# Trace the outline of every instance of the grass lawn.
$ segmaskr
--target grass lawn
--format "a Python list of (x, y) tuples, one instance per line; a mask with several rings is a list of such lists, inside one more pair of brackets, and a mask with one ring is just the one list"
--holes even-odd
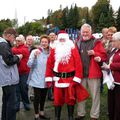
[[(107, 111), (107, 88), (105, 85), (103, 93), (101, 93), (101, 103), (100, 116), (99, 120), (108, 120)], [(26, 111), (23, 109), (19, 110), (21, 111), (17, 113), (17, 120), (34, 120), (34, 113), (33, 106), (32, 109), (30, 111)], [(46, 101), (45, 110), (46, 115), (49, 116), (50, 116), (51, 120), (54, 120), (54, 109), (53, 102), (49, 101)], [(84, 120), (90, 120), (89, 114), (91, 105), (91, 100), (90, 97), (87, 101), (87, 103), (86, 108), (87, 112), (86, 116)], [(67, 120), (67, 108), (65, 104), (62, 109), (61, 118), (61, 120)], [(75, 109), (75, 115), (74, 115), (75, 117), (77, 113), (76, 104)], [(30, 105), (32, 106), (32, 104)]]

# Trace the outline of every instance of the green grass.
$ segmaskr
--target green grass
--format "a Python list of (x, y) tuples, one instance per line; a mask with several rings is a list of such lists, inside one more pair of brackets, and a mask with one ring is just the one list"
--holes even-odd
[[(101, 106), (100, 112), (100, 116), (99, 120), (108, 120), (107, 111), (107, 88), (105, 85), (103, 93), (101, 93), (101, 104), (100, 108)], [(32, 106), (32, 109), (29, 111), (24, 111), (24, 109), (23, 109), (19, 112), (17, 114), (17, 120), (34, 120), (34, 111)], [(50, 116), (51, 120), (54, 120), (54, 107), (52, 102), (48, 101), (46, 101), (45, 110), (46, 115), (49, 116)], [(87, 113), (85, 119), (83, 120), (90, 120), (89, 111), (90, 113), (91, 104), (91, 100), (90, 97), (87, 101), (86, 106), (87, 110), (86, 108)], [(65, 104), (62, 109), (61, 118), (61, 120), (67, 120), (67, 108)], [(76, 110), (77, 104), (75, 107), (75, 111), (74, 116), (78, 115), (77, 114), (77, 108)]]

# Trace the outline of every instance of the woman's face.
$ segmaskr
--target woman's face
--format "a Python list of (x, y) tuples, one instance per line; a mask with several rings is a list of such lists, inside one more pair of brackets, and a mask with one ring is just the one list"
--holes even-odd
[(110, 31), (108, 31), (107, 38), (107, 39), (111, 41), (112, 40), (112, 36), (114, 33)]
[(49, 45), (49, 40), (46, 38), (42, 38), (40, 44), (43, 49), (47, 49)]

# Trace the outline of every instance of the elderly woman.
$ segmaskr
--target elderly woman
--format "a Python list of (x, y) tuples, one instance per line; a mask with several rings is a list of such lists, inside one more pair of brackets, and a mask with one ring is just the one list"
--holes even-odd
[(120, 120), (120, 32), (117, 32), (113, 34), (112, 39), (112, 45), (113, 49), (109, 58), (109, 65), (103, 66), (106, 68), (110, 69), (113, 77), (114, 79), (114, 83), (113, 81), (114, 87), (114, 89), (112, 86), (112, 89), (108, 90), (108, 108), (109, 116), (109, 120)]
[(19, 84), (17, 85), (16, 94), (17, 98), (16, 105), (16, 111), (17, 113), (20, 109), (20, 100), (21, 98), (24, 105), (25, 110), (28, 110), (26, 111), (30, 110), (30, 104), (28, 96), (28, 88), (27, 81), (30, 69), (28, 68), (27, 63), (28, 59), (30, 54), (28, 49), (26, 45), (24, 43), (25, 39), (23, 35), (18, 35), (20, 36), (16, 37), (15, 43), (16, 41), (16, 47), (15, 45), (12, 49), (12, 51), (14, 55), (18, 54), (22, 54), (23, 56), (23, 57), (18, 65), (19, 75)]

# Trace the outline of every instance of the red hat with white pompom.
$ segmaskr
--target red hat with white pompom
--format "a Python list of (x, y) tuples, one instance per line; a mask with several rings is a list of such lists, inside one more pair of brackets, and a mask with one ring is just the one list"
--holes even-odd
[(60, 40), (58, 39), (62, 39), (69, 40), (69, 36), (67, 32), (66, 34), (66, 31), (62, 30), (60, 31), (59, 31), (57, 39)]

